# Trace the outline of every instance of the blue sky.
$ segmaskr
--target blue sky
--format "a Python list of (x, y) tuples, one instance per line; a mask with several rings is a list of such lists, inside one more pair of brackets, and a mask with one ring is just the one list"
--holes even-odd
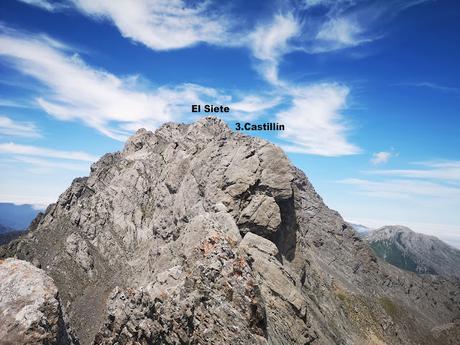
[(434, 235), (460, 248), (460, 141), (458, 133), (460, 126), (460, 5), (457, 1), (390, 0), (386, 1), (342, 0), (257, 1), (75, 0), (54, 1), (36, 0), (3, 0), (0, 5), (0, 201), (43, 205), (54, 202), (75, 177), (87, 175), (91, 163), (104, 153), (122, 149), (125, 138), (142, 126), (153, 130), (166, 121), (191, 122), (198, 116), (191, 112), (191, 104), (222, 104), (230, 106), (231, 112), (222, 116), (232, 128), (236, 121), (260, 123), (271, 121), (285, 124), (287, 131), (276, 133), (254, 133), (282, 146), (296, 165), (303, 169), (327, 204), (341, 213), (345, 219), (373, 227), (389, 224), (406, 225), (417, 231)]

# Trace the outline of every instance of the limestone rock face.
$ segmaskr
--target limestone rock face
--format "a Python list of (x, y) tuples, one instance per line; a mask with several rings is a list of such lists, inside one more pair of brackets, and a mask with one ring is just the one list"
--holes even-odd
[(73, 344), (64, 321), (57, 289), (52, 279), (46, 275), (43, 271), (24, 261), (12, 259), (0, 260), (0, 344), (6, 345), (35, 344), (52, 344), (61, 345)]
[(82, 344), (394, 344), (438, 344), (437, 339), (455, 339), (457, 329), (452, 326), (460, 316), (458, 284), (433, 276), (420, 277), (393, 267), (379, 260), (340, 215), (326, 206), (303, 173), (292, 165), (281, 149), (261, 139), (234, 133), (218, 118), (206, 118), (191, 124), (166, 124), (154, 132), (140, 130), (128, 140), (123, 151), (105, 155), (92, 166), (89, 177), (75, 179), (70, 187), (33, 223), (27, 235), (0, 250), (2, 257), (14, 256), (42, 267), (55, 281), (71, 325)]
[(280, 209), (273, 197), (262, 195), (255, 195), (248, 204), (241, 212), (238, 219), (238, 225), (243, 229), (247, 229), (247, 231), (259, 232), (264, 235), (269, 236), (277, 231), (281, 221)]

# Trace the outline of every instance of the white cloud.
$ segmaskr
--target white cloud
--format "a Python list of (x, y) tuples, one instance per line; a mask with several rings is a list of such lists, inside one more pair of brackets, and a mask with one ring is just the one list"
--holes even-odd
[(291, 102), (292, 106), (276, 115), (275, 120), (285, 126), (285, 131), (278, 136), (288, 144), (281, 145), (286, 151), (327, 156), (338, 156), (358, 153), (360, 149), (346, 140), (347, 129), (343, 122), (343, 116), (339, 113), (345, 106), (349, 91), (347, 87), (334, 84), (316, 84), (304, 86), (295, 86), (291, 83), (280, 79), (278, 73), (280, 60), (286, 54), (299, 49), (293, 41), (299, 38), (302, 32), (302, 25), (294, 15), (289, 13), (276, 15), (271, 22), (257, 26), (249, 37), (249, 45), (255, 58), (259, 60), (258, 70), (264, 78), (278, 89), (278, 93)]
[[(360, 1), (348, 0), (304, 0), (303, 6), (310, 15), (308, 15), (308, 22), (313, 23), (310, 27), (314, 35), (314, 39), (308, 40), (308, 44), (303, 47), (306, 52), (313, 53), (324, 53), (342, 49), (360, 46), (378, 39), (384, 36), (384, 28), (398, 15), (403, 11), (415, 6), (428, 2), (430, 0), (403, 0), (381, 1), (364, 0)], [(318, 17), (317, 7), (321, 7), (324, 15)], [(360, 56), (360, 54), (354, 54), (354, 56)]]
[(34, 123), (30, 122), (23, 122), (15, 121), (6, 116), (0, 116), (0, 136), (9, 136), (31, 138), (37, 138), (42, 137), (38, 129)]
[(38, 7), (51, 12), (67, 7), (67, 6), (62, 3), (56, 1), (54, 2), (50, 2), (47, 0), (18, 0), (21, 2)]
[(89, 163), (74, 163), (62, 161), (53, 161), (53, 160), (37, 158), (24, 156), (16, 156), (12, 158), (17, 162), (22, 163), (29, 165), (28, 171), (35, 173), (44, 174), (57, 169), (61, 170), (80, 171), (89, 172)]
[(318, 6), (321, 5), (329, 5), (331, 1), (332, 0), (304, 0), (304, 4), (307, 8), (312, 7)]
[(320, 28), (316, 35), (316, 39), (309, 50), (314, 53), (328, 52), (346, 48), (353, 47), (372, 41), (372, 38), (363, 36), (364, 30), (357, 21), (346, 17), (341, 17), (337, 18), (333, 18), (323, 24)]
[(183, 0), (116, 0), (65, 0), (60, 2), (44, 0), (19, 0), (52, 12), (72, 7), (82, 13), (97, 20), (107, 20), (117, 27), (122, 36), (143, 44), (154, 50), (168, 50), (189, 47), (203, 42), (218, 45), (237, 45), (236, 37), (228, 39), (230, 23), (229, 17), (212, 10), (210, 0), (192, 5)]
[(444, 184), (427, 181), (413, 180), (403, 180), (399, 179), (395, 180), (373, 181), (362, 179), (350, 178), (339, 181), (342, 183), (356, 186), (361, 194), (363, 194), (374, 197), (397, 199), (408, 199), (421, 197), (445, 198), (450, 199), (454, 198), (460, 201), (460, 187), (445, 185)]
[(33, 156), (47, 157), (51, 158), (55, 158), (93, 162), (98, 160), (98, 157), (81, 151), (64, 151), (52, 149), (38, 147), (29, 145), (24, 145), (12, 143), (0, 143), (0, 154), (11, 154)]
[(382, 175), (391, 176), (395, 176), (407, 178), (428, 179), (433, 179), (451, 181), (460, 181), (460, 161), (439, 161), (437, 162), (422, 162), (416, 164), (427, 167), (424, 169), (398, 169), (378, 170), (374, 170), (368, 171), (368, 173)]
[(343, 123), (343, 119), (340, 112), (345, 106), (346, 102), (346, 98), (349, 92), (347, 87), (335, 84), (318, 84), (313, 86), (302, 87), (289, 90), (293, 97), (291, 108), (281, 112), (276, 116), (276, 121), (285, 125), (285, 130), (278, 136), (283, 140), (288, 142), (288, 144), (280, 145), (288, 152), (306, 153), (327, 156), (336, 156), (360, 153), (360, 149), (356, 146), (348, 142), (346, 138), (347, 128)]
[(394, 84), (397, 85), (401, 86), (422, 87), (427, 88), (443, 92), (451, 93), (455, 93), (456, 94), (460, 93), (460, 89), (456, 87), (447, 86), (425, 81), (424, 82), (420, 82), (402, 83)]
[(236, 111), (249, 112), (258, 112), (264, 110), (269, 109), (279, 104), (281, 100), (279, 97), (264, 97), (252, 95), (249, 95), (237, 102), (230, 104), (231, 109)]
[(0, 37), (0, 55), (8, 59), (14, 68), (37, 81), (48, 89), (47, 95), (36, 99), (38, 105), (49, 114), (61, 121), (81, 121), (85, 124), (114, 139), (123, 140), (133, 131), (143, 126), (151, 130), (168, 121), (182, 121), (184, 114), (190, 114), (190, 105), (222, 101), (233, 104), (234, 115), (247, 119), (258, 117), (262, 111), (274, 107), (278, 101), (292, 101), (292, 107), (278, 114), (276, 120), (286, 125), (286, 130), (280, 137), (288, 143), (285, 147), (288, 151), (333, 156), (352, 154), (359, 152), (358, 148), (346, 140), (347, 129), (339, 112), (345, 105), (348, 88), (334, 84), (322, 84), (299, 87), (293, 87), (287, 82), (280, 81), (277, 74), (279, 59), (293, 48), (289, 46), (289, 39), (297, 35), (300, 29), (298, 24), (292, 15), (277, 15), (269, 25), (258, 27), (251, 39), (254, 43), (252, 49), (255, 56), (274, 72), (266, 75), (267, 79), (274, 84), (280, 96), (268, 101), (265, 96), (251, 95), (240, 100), (224, 95), (221, 91), (192, 84), (184, 84), (173, 87), (160, 87), (153, 91), (146, 91), (136, 87), (136, 77), (119, 77), (106, 71), (89, 66), (77, 55), (69, 53), (72, 49), (68, 46), (45, 36), (26, 35), (4, 29)]
[(0, 55), (8, 59), (17, 70), (26, 75), (33, 78), (49, 89), (47, 96), (37, 98), (37, 104), (49, 114), (60, 120), (68, 121), (79, 120), (108, 136), (118, 140), (125, 140), (132, 130), (140, 125), (152, 129), (167, 121), (180, 120), (184, 111), (189, 112), (190, 104), (203, 103), (205, 99), (221, 97), (216, 90), (191, 84), (185, 84), (174, 87), (159, 87), (153, 92), (148, 92), (136, 89), (135, 78), (130, 77), (122, 78), (100, 69), (93, 68), (85, 64), (78, 55), (67, 55), (68, 47), (43, 36), (27, 36), (7, 31), (0, 35)]
[(228, 119), (235, 119), (241, 121), (250, 121), (255, 119), (263, 115), (265, 111), (275, 107), (283, 102), (283, 98), (275, 96), (270, 96), (249, 95), (244, 97), (238, 101), (233, 103), (228, 103), (231, 110), (228, 116), (224, 116)]
[(268, 81), (273, 84), (279, 84), (278, 75), (278, 70), (279, 60), (287, 53), (295, 48), (288, 43), (291, 39), (297, 36), (301, 33), (301, 27), (299, 23), (292, 14), (277, 14), (270, 23), (257, 26), (255, 30), (250, 34), (248, 43), (254, 57), (260, 61), (260, 65), (258, 67), (259, 71), (264, 77)]
[(430, 161), (426, 161), (413, 163), (415, 164), (428, 167), (437, 168), (460, 168), (460, 161), (456, 160), (434, 160)]
[(123, 36), (144, 44), (148, 47), (155, 50), (165, 50), (182, 48), (191, 46), (201, 42), (224, 45), (232, 42), (226, 38), (229, 24), (228, 18), (210, 10), (208, 1), (191, 6), (184, 0), (120, 0), (116, 1), (110, 0), (72, 0), (75, 7), (83, 13), (98, 19), (108, 19), (117, 27)]
[(382, 151), (380, 152), (374, 153), (371, 159), (371, 163), (372, 163), (375, 165), (383, 164), (387, 163), (394, 154), (392, 152)]

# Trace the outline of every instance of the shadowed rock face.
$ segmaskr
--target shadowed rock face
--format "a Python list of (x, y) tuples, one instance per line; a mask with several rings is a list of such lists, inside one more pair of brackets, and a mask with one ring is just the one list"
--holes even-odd
[[(142, 129), (128, 140), (122, 152), (107, 154), (91, 167), (90, 177), (77, 179), (44, 214), (35, 220), (28, 235), (5, 248), (3, 256), (16, 256), (41, 266), (56, 282), (71, 323), (82, 344), (312, 344), (435, 344), (441, 326), (454, 324), (459, 315), (459, 285), (431, 276), (424, 278), (397, 269), (379, 261), (338, 213), (327, 208), (302, 172), (291, 165), (282, 150), (266, 141), (232, 132), (220, 119), (206, 118), (190, 125), (166, 124), (154, 133)], [(455, 327), (441, 334), (450, 339), (455, 332)]]
[(12, 259), (0, 260), (0, 343), (5, 345), (48, 344), (69, 345), (73, 343), (63, 319), (63, 315), (57, 289), (52, 279), (41, 270), (24, 261)]

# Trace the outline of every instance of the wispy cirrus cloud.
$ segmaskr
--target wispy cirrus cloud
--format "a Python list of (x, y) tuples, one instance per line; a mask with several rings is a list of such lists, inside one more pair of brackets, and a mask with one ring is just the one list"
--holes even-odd
[(46, 0), (17, 0), (24, 3), (25, 3), (29, 5), (35, 6), (48, 11), (53, 12), (59, 10), (61, 10), (68, 7), (68, 6), (65, 2), (57, 1), (53, 1), (53, 2)]
[(311, 51), (315, 53), (328, 52), (356, 46), (372, 41), (375, 38), (367, 37), (364, 34), (365, 30), (360, 26), (359, 22), (350, 18), (341, 17), (337, 18), (333, 18), (323, 24), (317, 33), (315, 42), (312, 46)]
[(460, 181), (460, 161), (450, 160), (445, 160), (441, 161), (434, 161), (422, 162), (414, 163), (421, 168), (415, 169), (396, 169), (374, 170), (366, 171), (370, 174), (386, 176), (394, 176), (413, 179), (429, 179), (449, 181)]
[[(196, 104), (220, 101), (233, 104), (234, 110), (247, 119), (256, 117), (263, 111), (278, 105), (281, 101), (293, 103), (291, 108), (276, 116), (292, 128), (281, 138), (289, 143), (288, 149), (292, 151), (330, 156), (356, 153), (360, 150), (345, 139), (346, 128), (341, 122), (340, 108), (344, 106), (348, 88), (330, 84), (315, 85), (295, 88), (284, 82), (277, 83), (279, 96), (267, 100), (267, 96), (249, 95), (240, 99), (227, 95), (219, 90), (194, 84), (184, 84), (172, 87), (160, 87), (153, 91), (148, 91), (136, 89), (135, 78), (123, 78), (88, 65), (77, 55), (70, 53), (71, 48), (58, 42), (37, 36), (6, 32), (0, 36), (0, 54), (8, 59), (17, 70), (44, 85), (49, 91), (46, 96), (37, 97), (36, 102), (46, 112), (61, 121), (81, 121), (85, 124), (114, 139), (123, 140), (133, 131), (141, 127), (152, 129), (167, 121), (181, 121), (184, 113), (189, 113), (190, 104)], [(260, 57), (275, 58), (285, 49), (283, 41), (273, 38), (273, 42), (266, 47), (257, 48)], [(305, 139), (305, 134), (309, 134), (309, 139)], [(300, 120), (303, 126), (297, 126)]]
[(415, 180), (399, 179), (393, 179), (382, 181), (374, 181), (366, 179), (349, 178), (340, 181), (340, 183), (356, 186), (358, 189), (358, 193), (379, 198), (402, 199), (412, 199), (422, 197), (453, 199), (460, 201), (460, 187), (447, 185), (435, 182)]
[(9, 154), (29, 156), (36, 156), (43, 157), (56, 158), (70, 160), (75, 160), (93, 162), (97, 161), (98, 157), (85, 152), (79, 151), (65, 151), (53, 149), (39, 147), (30, 145), (24, 145), (11, 142), (7, 143), (0, 143), (0, 154)]
[(431, 82), (424, 81), (422, 82), (412, 82), (398, 83), (393, 85), (400, 86), (418, 87), (431, 89), (433, 90), (442, 92), (459, 94), (460, 92), (460, 88), (456, 87), (442, 85)]
[[(375, 1), (348, 1), (310, 0), (296, 4), (275, 5), (271, 15), (260, 19), (244, 18), (236, 26), (231, 13), (224, 13), (218, 10), (217, 2), (209, 1), (199, 4), (176, 0), (171, 1), (161, 0), (120, 1), (98, 0), (61, 1), (66, 6), (96, 20), (107, 20), (117, 27), (123, 36), (157, 51), (185, 48), (201, 43), (219, 46), (248, 48), (255, 61), (255, 68), (289, 106), (272, 118), (283, 121), (295, 126), (280, 136), (289, 151), (332, 156), (360, 153), (360, 148), (348, 141), (349, 127), (343, 113), (350, 88), (336, 83), (318, 83), (297, 86), (279, 76), (279, 67), (286, 55), (296, 50), (310, 54), (325, 53), (364, 44), (380, 37), (380, 33), (375, 33), (374, 23), (380, 19), (393, 17), (403, 10), (423, 1), (392, 0), (384, 3)], [(182, 85), (172, 88), (163, 88), (162, 92), (148, 92), (136, 90), (126, 79), (87, 65), (76, 55), (71, 60), (64, 48), (45, 43), (51, 51), (38, 47), (34, 41), (35, 48), (25, 52), (26, 47), (12, 56), (22, 73), (31, 75), (54, 91), (51, 97), (37, 99), (38, 103), (46, 112), (61, 120), (79, 119), (86, 124), (115, 139), (124, 140), (129, 131), (139, 125), (152, 128), (165, 121), (180, 120), (181, 109), (188, 104), (199, 103), (220, 93), (209, 89)], [(57, 80), (52, 77), (56, 67), (62, 71), (59, 75), (72, 75), (69, 79)], [(244, 119), (256, 118), (259, 114), (239, 111)], [(316, 16), (314, 7), (322, 6), (323, 16)], [(42, 57), (37, 60), (29, 57), (36, 49)], [(231, 102), (242, 108), (248, 105), (232, 98)], [(39, 0), (39, 7), (46, 9), (45, 0)], [(72, 98), (71, 93), (78, 94), (80, 99)], [(66, 85), (72, 79), (76, 81), (74, 85)], [(79, 90), (79, 85), (89, 85), (84, 89)], [(317, 134), (322, 131), (324, 140)]]
[(256, 113), (265, 110), (269, 109), (279, 104), (281, 101), (280, 97), (272, 96), (268, 96), (250, 95), (244, 97), (238, 101), (230, 104), (232, 110), (245, 112), (252, 113)]
[(57, 169), (61, 170), (65, 170), (85, 172), (89, 171), (89, 163), (79, 163), (69, 162), (61, 160), (56, 160), (39, 158), (27, 156), (13, 156), (12, 159), (15, 162), (24, 164), (28, 166), (28, 171), (38, 174), (46, 174)]
[(301, 34), (301, 26), (297, 19), (291, 13), (286, 14), (276, 14), (271, 21), (257, 26), (253, 32), (249, 36), (248, 43), (254, 57), (259, 60), (259, 64), (257, 68), (263, 77), (272, 84), (276, 85), (280, 83), (278, 76), (278, 70), (280, 59), (286, 54), (296, 48), (290, 44), (290, 40)]
[(379, 178), (371, 180), (367, 179), (350, 178), (340, 181), (343, 183), (356, 186), (358, 191), (361, 193), (378, 197), (395, 198), (410, 198), (416, 196), (424, 196), (434, 198), (454, 198), (460, 202), (460, 186), (458, 183), (460, 180), (460, 161), (452, 160), (439, 160), (413, 163), (419, 168), (413, 169), (380, 169), (363, 171), (368, 175), (374, 175)]
[(76, 8), (83, 13), (97, 19), (106, 19), (112, 22), (120, 31), (123, 36), (144, 44), (150, 48), (157, 50), (167, 50), (188, 47), (202, 42), (219, 45), (227, 45), (233, 41), (227, 39), (230, 23), (229, 18), (212, 9), (209, 2), (196, 3), (192, 5), (183, 0), (140, 0), (136, 1), (124, 0), (115, 1), (107, 0), (74, 0), (73, 3)]
[(286, 110), (281, 112), (276, 116), (276, 120), (281, 123), (285, 124), (286, 128), (278, 137), (287, 143), (281, 145), (286, 151), (291, 152), (313, 154), (327, 156), (337, 156), (355, 154), (360, 152), (360, 148), (348, 142), (346, 138), (347, 131), (347, 127), (340, 112), (345, 106), (346, 100), (349, 90), (346, 86), (335, 84), (318, 84), (309, 86), (290, 89), (290, 93), (293, 95), (292, 106)]
[[(379, 38), (382, 34), (374, 34), (376, 23), (387, 22), (406, 9), (431, 0), (389, 0), (384, 2), (375, 0), (352, 1), (348, 0), (308, 0), (285, 3), (273, 3), (272, 26), (266, 19), (262, 24), (251, 18), (238, 16), (238, 21), (234, 20), (233, 6), (223, 6), (219, 1), (191, 2), (183, 0), (120, 0), (116, 1), (106, 0), (63, 0), (59, 1), (39, 0), (18, 0), (52, 12), (64, 9), (77, 11), (95, 20), (111, 22), (123, 36), (157, 51), (186, 48), (201, 43), (205, 43), (213, 45), (238, 47), (247, 46), (253, 51), (255, 57), (261, 59), (266, 65), (278, 48), (286, 48), (285, 42), (294, 36), (301, 38), (291, 47), (311, 53), (322, 53), (360, 45)], [(319, 17), (316, 10), (320, 7), (323, 15)]]
[(76, 54), (69, 53), (70, 48), (60, 43), (40, 35), (28, 35), (5, 29), (0, 35), (0, 56), (8, 60), (11, 66), (23, 74), (29, 76), (48, 89), (47, 95), (35, 98), (38, 106), (58, 120), (69, 121), (78, 120), (106, 135), (117, 140), (125, 140), (132, 130), (141, 125), (151, 129), (156, 128), (159, 124), (169, 121), (181, 119), (181, 115), (185, 109), (189, 111), (190, 104), (201, 103), (208, 99), (218, 100), (222, 95), (217, 90), (193, 84), (183, 84), (172, 87), (159, 87), (154, 91), (145, 91), (136, 88), (135, 78), (127, 77), (119, 77), (106, 71), (89, 66)]
[(259, 95), (250, 95), (242, 97), (241, 99), (235, 102), (228, 104), (232, 111), (226, 117), (226, 119), (235, 119), (241, 121), (251, 121), (263, 116), (265, 112), (283, 103), (284, 102), (284, 98), (280, 96), (270, 95), (266, 95), (263, 94)]
[(348, 141), (347, 136), (349, 129), (345, 124), (344, 117), (341, 112), (346, 106), (346, 99), (350, 91), (347, 86), (336, 83), (316, 83), (298, 86), (288, 81), (279, 78), (279, 64), (283, 56), (298, 49), (293, 41), (298, 38), (302, 31), (302, 25), (297, 17), (288, 13), (284, 15), (277, 14), (271, 21), (257, 27), (250, 37), (252, 54), (260, 62), (258, 70), (265, 79), (276, 88), (278, 93), (288, 100), (289, 106), (275, 115), (274, 120), (285, 125), (286, 129), (278, 136), (282, 141), (281, 145), (286, 151), (300, 153), (327, 156), (337, 156), (355, 154), (360, 152), (360, 148)]
[(0, 136), (20, 137), (27, 138), (37, 138), (41, 137), (41, 133), (37, 127), (34, 123), (28, 121), (24, 122), (20, 121), (16, 121), (6, 116), (0, 115)]
[[(415, 6), (420, 5), (431, 0), (390, 0), (386, 1), (370, 0), (361, 0), (357, 1), (343, 0), (304, 0), (303, 5), (307, 12), (307, 16), (310, 22), (313, 21), (314, 24), (309, 26), (311, 31), (315, 33), (313, 40), (307, 40), (307, 44), (304, 45), (304, 50), (310, 53), (325, 53), (338, 51), (343, 49), (357, 47), (377, 40), (384, 36), (382, 28), (403, 11)], [(318, 15), (309, 15), (311, 12), (317, 14), (319, 8), (324, 13), (323, 20), (317, 20)]]

